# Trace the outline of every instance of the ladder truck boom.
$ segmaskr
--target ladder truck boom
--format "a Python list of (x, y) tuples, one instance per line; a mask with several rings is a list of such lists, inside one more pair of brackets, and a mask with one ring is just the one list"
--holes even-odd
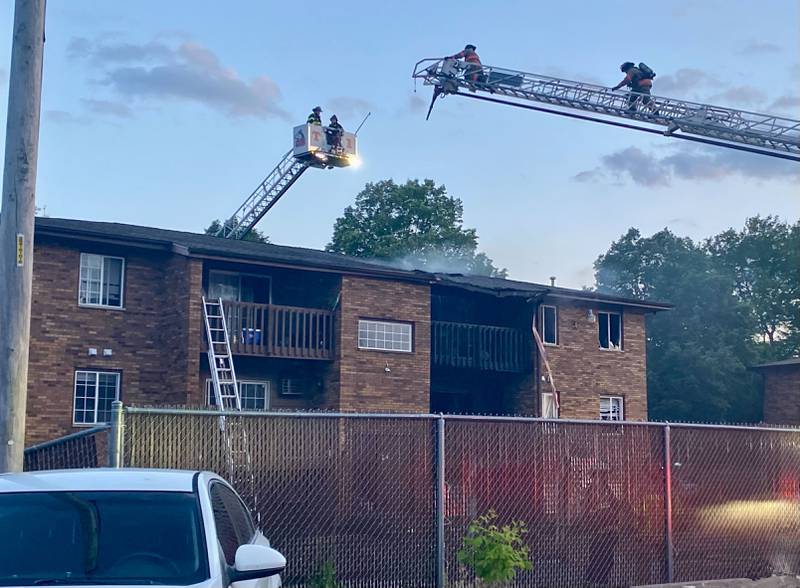
[(293, 128), (293, 146), (282, 158), (276, 166), (228, 219), (223, 223), (216, 236), (234, 239), (243, 239), (310, 166), (320, 168), (347, 167), (357, 162), (357, 142), (355, 134), (343, 132), (337, 144), (332, 145), (328, 143), (330, 135), (324, 126), (305, 124)]
[(596, 115), (634, 120), (652, 127), (641, 127), (610, 122), (605, 119), (576, 116), (585, 119), (652, 132), (659, 127), (663, 134), (726, 147), (732, 147), (800, 162), (800, 121), (787, 118), (657, 96), (652, 96), (648, 104), (644, 95), (635, 95), (633, 103), (629, 103), (629, 93), (614, 91), (606, 87), (491, 66), (481, 65), (476, 80), (469, 79), (477, 73), (463, 63), (451, 58), (434, 58), (420, 60), (416, 65), (412, 77), (434, 87), (431, 110), (436, 99), (451, 94), (492, 101), (559, 114), (568, 114), (560, 110), (551, 110), (529, 106), (532, 102), (591, 113)]

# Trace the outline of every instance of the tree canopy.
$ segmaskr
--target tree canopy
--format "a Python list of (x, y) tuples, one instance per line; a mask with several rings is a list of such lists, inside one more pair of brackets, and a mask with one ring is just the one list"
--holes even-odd
[(485, 254), (478, 251), (478, 239), (475, 229), (463, 227), (463, 205), (460, 199), (448, 195), (445, 186), (436, 186), (432, 180), (427, 179), (423, 181), (411, 180), (399, 186), (392, 179), (369, 184), (356, 196), (355, 204), (346, 208), (343, 215), (335, 221), (332, 239), (326, 250), (360, 257), (375, 258), (395, 263), (402, 267), (435, 271), (505, 277), (507, 270), (497, 268)]
[[(269, 243), (269, 238), (257, 229), (253, 228), (245, 236), (243, 240), (264, 243)], [(222, 228), (222, 222), (218, 219), (216, 219), (203, 231), (207, 234), (214, 235)]]
[(760, 378), (747, 368), (766, 359), (781, 359), (800, 352), (799, 338), (798, 256), (800, 223), (790, 226), (772, 217), (748, 219), (742, 231), (730, 229), (699, 244), (665, 229), (647, 238), (632, 228), (595, 261), (596, 288), (600, 291), (639, 298), (647, 298), (674, 303), (675, 309), (648, 317), (647, 361), (650, 417), (655, 419), (706, 421), (757, 421), (761, 418)]

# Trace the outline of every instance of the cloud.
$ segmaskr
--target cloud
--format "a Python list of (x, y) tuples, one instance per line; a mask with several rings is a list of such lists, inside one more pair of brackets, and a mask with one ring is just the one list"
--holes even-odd
[(572, 177), (573, 180), (578, 182), (585, 183), (593, 183), (605, 178), (605, 174), (602, 169), (602, 168), (598, 167), (593, 169), (580, 172)]
[(89, 122), (85, 117), (77, 116), (69, 112), (61, 110), (48, 110), (44, 112), (44, 116), (47, 121), (58, 124), (72, 124), (85, 125)]
[[(264, 74), (249, 81), (242, 79), (236, 71), (223, 65), (215, 53), (203, 45), (192, 42), (183, 42), (175, 46), (156, 41), (142, 44), (125, 43), (113, 41), (93, 41), (83, 38), (75, 38), (70, 44), (68, 52), (71, 57), (86, 61), (103, 72), (99, 83), (128, 98), (153, 101), (176, 100), (197, 103), (235, 118), (248, 117), (261, 118), (276, 117), (288, 120), (289, 115), (278, 105), (281, 95), (278, 85)], [(106, 114), (111, 114), (106, 103)], [(117, 116), (124, 111), (117, 109)]]
[(747, 56), (771, 54), (782, 52), (783, 48), (771, 42), (761, 41), (756, 41), (752, 40), (742, 44), (737, 51), (738, 54)]
[(770, 110), (774, 110), (786, 112), (793, 112), (795, 115), (800, 108), (800, 96), (784, 95), (773, 101), (770, 106)]
[(719, 89), (725, 87), (725, 83), (718, 78), (702, 70), (690, 68), (682, 68), (671, 74), (656, 77), (655, 93), (663, 95), (681, 94), (685, 94), (691, 90), (702, 89)]
[(796, 63), (789, 67), (790, 73), (790, 75), (797, 80), (800, 80), (800, 63)]
[(84, 99), (82, 101), (87, 110), (96, 114), (107, 115), (120, 118), (133, 118), (133, 112), (131, 108), (125, 104), (118, 102), (104, 100)]
[(732, 177), (737, 177), (767, 181), (772, 180), (782, 180), (797, 181), (800, 177), (800, 172), (796, 168), (796, 163), (732, 150), (690, 145), (682, 145), (666, 155), (654, 155), (635, 147), (631, 147), (603, 156), (599, 167), (578, 173), (572, 179), (583, 182), (602, 182), (610, 176), (622, 179), (629, 179), (635, 184), (652, 188), (671, 186), (674, 180), (697, 181), (719, 180)]
[(767, 96), (765, 92), (753, 86), (744, 85), (729, 88), (724, 91), (711, 96), (708, 100), (717, 101), (743, 106), (752, 106), (762, 104), (767, 101)]
[(345, 119), (353, 120), (357, 118), (360, 122), (361, 118), (374, 109), (373, 105), (366, 100), (360, 98), (348, 96), (339, 96), (328, 100), (326, 109), (331, 114), (336, 114), (340, 120)]
[(635, 147), (631, 147), (602, 157), (601, 161), (606, 168), (617, 176), (629, 176), (637, 184), (653, 187), (669, 185), (670, 179), (666, 169), (656, 157)]

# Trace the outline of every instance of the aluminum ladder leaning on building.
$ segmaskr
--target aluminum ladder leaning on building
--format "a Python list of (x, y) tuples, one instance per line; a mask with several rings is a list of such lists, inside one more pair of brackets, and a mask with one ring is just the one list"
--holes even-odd
[[(435, 88), (431, 108), (438, 97), (457, 95), (504, 103), (509, 105), (542, 110), (526, 103), (534, 102), (591, 113), (597, 115), (634, 120), (654, 127), (664, 134), (725, 147), (730, 147), (800, 162), (800, 121), (787, 118), (657, 96), (636, 95), (633, 103), (629, 103), (629, 93), (616, 91), (601, 86), (484, 65), (479, 70), (469, 69), (469, 65), (450, 58), (434, 58), (418, 61), (411, 77)], [(627, 126), (635, 129), (653, 132), (653, 128)], [(557, 110), (544, 110), (557, 114), (570, 114)], [(603, 119), (589, 119), (598, 122), (609, 122)], [(511, 101), (496, 98), (496, 96), (507, 98)], [(477, 80), (470, 79), (477, 73)]]
[[(203, 296), (203, 314), (208, 345), (207, 354), (212, 380), (212, 391), (215, 404), (220, 411), (242, 411), (242, 405), (233, 360), (228, 329), (222, 299), (208, 300)], [(229, 480), (239, 491), (252, 497), (254, 509), (256, 500), (254, 475), (247, 433), (242, 419), (228, 419), (224, 414), (219, 417), (221, 431), (225, 445), (225, 457)]]

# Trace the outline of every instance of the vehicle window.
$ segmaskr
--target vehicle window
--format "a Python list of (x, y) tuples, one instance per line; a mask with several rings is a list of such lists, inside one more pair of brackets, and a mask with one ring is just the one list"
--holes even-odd
[(255, 528), (249, 513), (237, 495), (226, 485), (219, 483), (213, 483), (210, 489), (211, 502), (218, 536), (226, 561), (229, 565), (233, 565), (235, 561), (235, 552), (240, 545), (250, 543), (255, 533)]
[(155, 584), (186, 585), (198, 583), (209, 577), (208, 568), (196, 497), (190, 493), (160, 492), (112, 492), (37, 492), (0, 494), (0, 586), (45, 584), (52, 585), (85, 583), (114, 585)]

